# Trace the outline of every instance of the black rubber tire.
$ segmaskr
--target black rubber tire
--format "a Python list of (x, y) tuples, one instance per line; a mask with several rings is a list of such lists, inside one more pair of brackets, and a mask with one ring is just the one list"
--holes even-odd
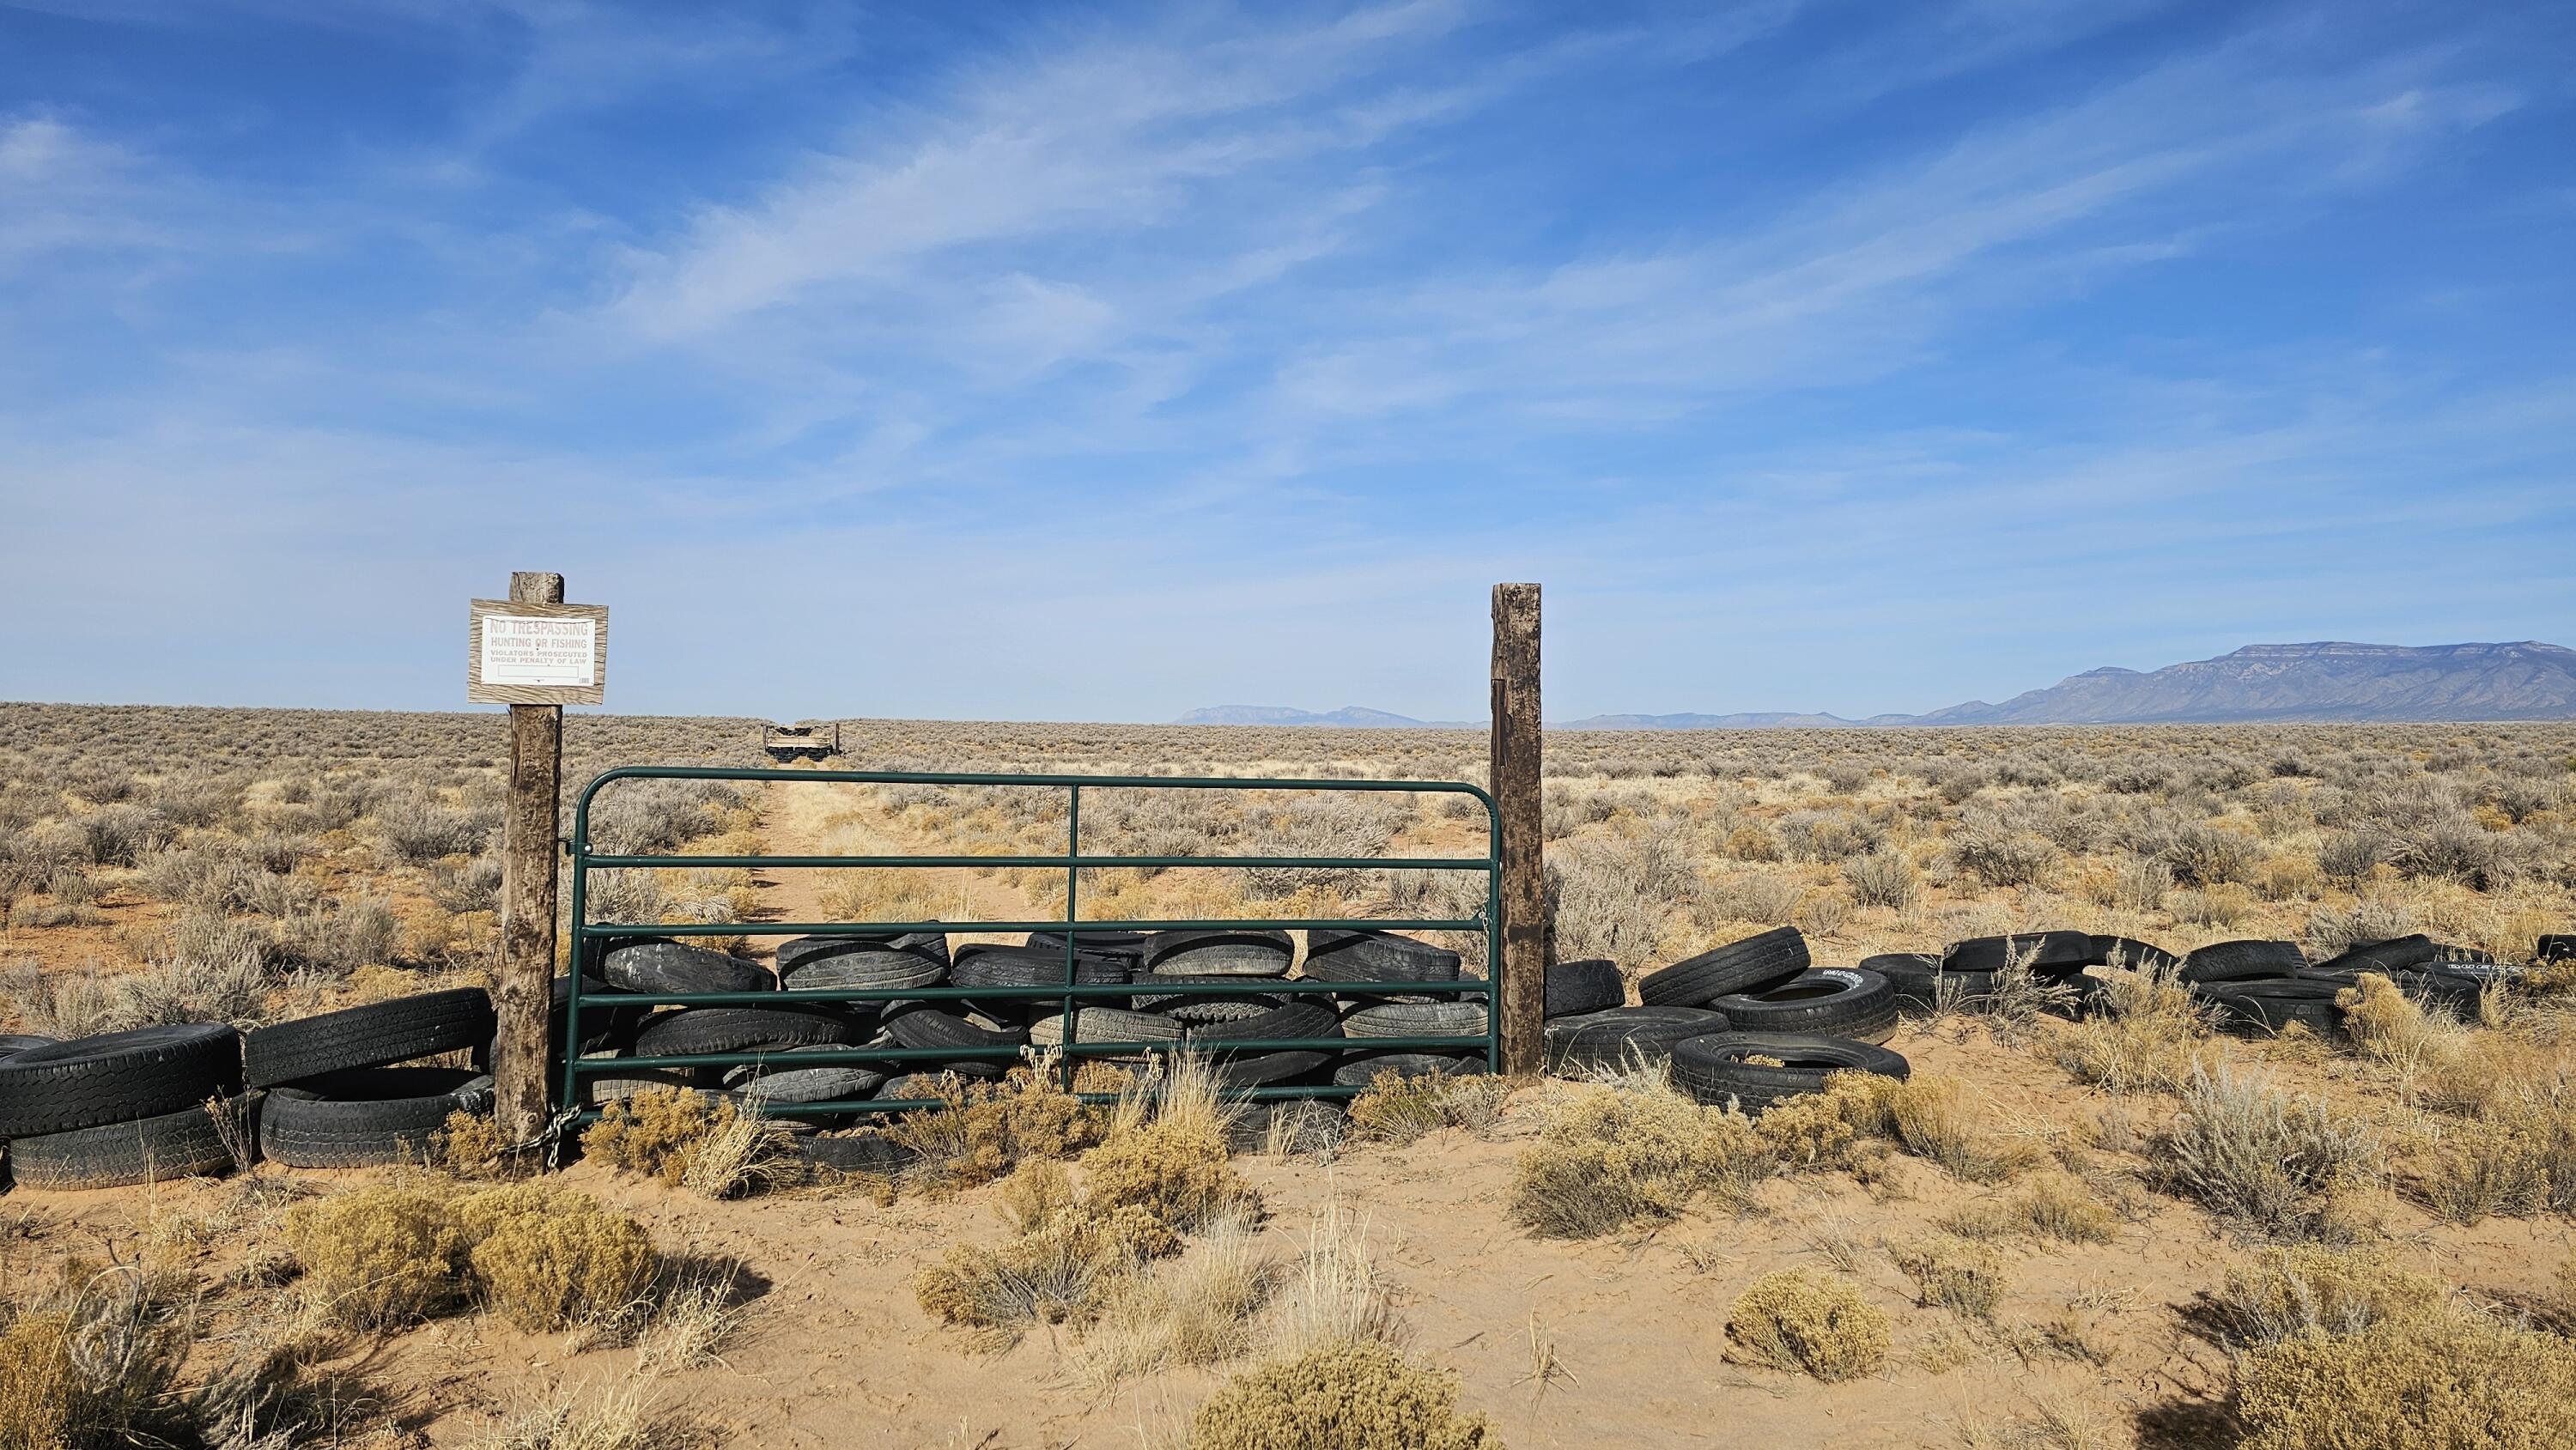
[(807, 935), (779, 943), (774, 955), (774, 965), (782, 979), (795, 969), (828, 958), (860, 953), (898, 953), (946, 963), (950, 960), (950, 947), (944, 933), (879, 933)]
[[(1061, 986), (1064, 982), (1064, 948), (1001, 948), (997, 945), (974, 945), (959, 952), (947, 975), (953, 986), (986, 986), (999, 992), (1017, 992), (1030, 986)], [(1074, 960), (1074, 980), (1085, 986), (1110, 986), (1131, 976), (1127, 963), (1103, 956), (1077, 956)], [(1114, 997), (1088, 997), (1083, 1002), (1124, 1003)]]
[(2177, 970), (2181, 964), (2182, 958), (2154, 944), (2114, 935), (2097, 935), (2092, 938), (2096, 960), (2092, 965), (2115, 965), (2132, 971), (2153, 968), (2169, 971)]
[[(810, 1048), (785, 1051), (765, 1063), (729, 1069), (721, 1080), (728, 1093), (743, 1095), (754, 1094), (777, 1102), (802, 1103), (870, 1099), (888, 1076), (880, 1069), (843, 1062), (834, 1048)], [(816, 1059), (822, 1065), (794, 1066), (800, 1058)]]
[(1625, 1069), (1634, 1053), (1654, 1062), (1668, 1056), (1674, 1042), (1726, 1029), (1724, 1015), (1707, 1009), (1663, 1006), (1637, 1006), (1548, 1020), (1544, 1025), (1548, 1065), (1551, 1072), (1576, 1073), (1598, 1068)]
[[(1733, 1099), (1747, 1115), (1756, 1115), (1782, 1100), (1821, 1090), (1831, 1072), (1855, 1070), (1903, 1079), (1911, 1072), (1905, 1057), (1882, 1047), (1827, 1037), (1731, 1032), (1693, 1037), (1672, 1048), (1671, 1082), (1703, 1104), (1720, 1105)], [(1779, 1059), (1785, 1065), (1772, 1067), (1743, 1060), (1757, 1055)]]
[(264, 1088), (350, 1069), (383, 1066), (461, 1049), (489, 1048), (496, 1031), (492, 1002), (483, 987), (464, 987), (367, 1004), (256, 1029), (243, 1036), (243, 1078), (248, 1087)]
[[(688, 1088), (711, 1091), (716, 1080), (708, 1071), (699, 1069), (659, 1069), (636, 1068), (610, 1074), (585, 1074), (579, 1079), (583, 1106), (594, 1107), (625, 1100), (643, 1092), (668, 1088)], [(606, 1052), (585, 1053), (585, 1060), (615, 1059), (623, 1054)]]
[(633, 1054), (641, 1057), (748, 1051), (851, 1043), (857, 1040), (860, 1024), (851, 1015), (819, 1007), (712, 1007), (678, 1008), (655, 1015), (638, 1030), (633, 1043)]
[(1300, 1000), (1252, 1017), (1190, 1027), (1186, 1035), (1189, 1041), (1215, 1044), (1229, 1041), (1317, 1039), (1342, 1036), (1341, 1022), (1332, 1008), (1318, 1001)]
[(2315, 965), (2314, 970), (2322, 972), (2373, 972), (2387, 974), (2420, 968), (2437, 960), (2441, 950), (2427, 935), (2415, 934), (2381, 942), (2358, 945)]
[(2576, 958), (2576, 933), (2546, 933), (2538, 936), (2534, 952), (2534, 960), (2538, 962), (2552, 962)]
[(799, 1154), (810, 1164), (851, 1174), (892, 1175), (916, 1159), (917, 1155), (878, 1132), (856, 1132), (844, 1135), (818, 1135), (799, 1143)]
[[(1206, 1024), (1241, 1020), (1288, 1004), (1290, 997), (1265, 993), (1227, 993), (1222, 995), (1198, 997), (1156, 992), (1138, 994), (1131, 999), (1133, 1009), (1158, 1012), (1189, 1024)], [(1216, 984), (1239, 985), (1245, 980), (1239, 976), (1168, 974), (1153, 974), (1140, 979), (1140, 983), (1178, 988)]]
[(2497, 962), (2490, 960), (2453, 960), (2438, 963), (2431, 969), (2445, 976), (2462, 978), (2482, 984), (2499, 981), (2508, 982), (2519, 980), (2528, 973), (2529, 968), (2523, 964)]
[[(607, 1005), (630, 995), (594, 977), (582, 981), (583, 1017), (587, 1030), (581, 1046), (585, 1052), (605, 1047), (622, 1047), (631, 1043), (634, 1032), (648, 1013), (641, 1004)], [(552, 980), (548, 1035), (550, 1052), (559, 1065), (569, 1029), (570, 997), (570, 977), (561, 975)]]
[[(1143, 959), (1153, 934), (1148, 932), (1126, 930), (1118, 931), (1078, 933), (1078, 952), (1083, 955), (1098, 956), (1127, 963), (1133, 973), (1143, 970)], [(1023, 945), (1052, 951), (1060, 960), (1066, 935), (1059, 931), (1032, 931), (1025, 936)]]
[(2457, 1018), (2472, 1019), (2478, 1015), (2480, 1001), (2488, 981), (2483, 978), (2436, 965), (2414, 972), (2400, 974), (2394, 979), (2403, 991), (2429, 1008), (2438, 1008)]
[(1345, 1056), (1333, 1070), (1332, 1082), (1345, 1086), (1366, 1086), (1382, 1075), (1391, 1073), (1402, 1077), (1482, 1075), (1489, 1071), (1488, 1058), (1482, 1053), (1471, 1055), (1422, 1052), (1380, 1052)]
[(1317, 929), (1309, 932), (1304, 976), (1319, 981), (1422, 982), (1453, 981), (1459, 979), (1462, 963), (1461, 954), (1408, 937), (1379, 930)]
[(2062, 974), (2100, 963), (2091, 934), (2069, 931), (2044, 931), (2014, 935), (1968, 938), (1953, 944), (1944, 954), (1943, 967), (1950, 971), (1998, 972), (2004, 970), (2015, 955), (2030, 956), (2030, 969), (2036, 974)]
[(1805, 939), (1795, 927), (1780, 927), (1703, 953), (1644, 976), (1638, 984), (1641, 1003), (1651, 1006), (1699, 1007), (1720, 996), (1761, 990), (1794, 977), (1812, 965)]
[(2294, 975), (2310, 966), (2294, 943), (2272, 940), (2240, 940), (2216, 943), (2197, 948), (2186, 955), (2179, 973), (2184, 981), (2197, 983), (2281, 978)]
[(900, 1046), (914, 1049), (1016, 1047), (1026, 1044), (1026, 1029), (984, 1028), (955, 1013), (926, 1005), (912, 1005), (887, 1016), (883, 1026)]
[(604, 953), (598, 974), (612, 985), (636, 993), (670, 992), (675, 993), (771, 990), (778, 986), (775, 978), (758, 963), (670, 940), (628, 942)]
[[(1073, 1023), (1079, 1043), (1176, 1042), (1185, 1036), (1185, 1025), (1167, 1015), (1114, 1008), (1085, 1006), (1076, 1010)], [(1028, 1035), (1031, 1044), (1046, 1047), (1061, 1046), (1063, 1015), (1060, 1009), (1033, 1017)]]
[(1338, 1052), (1327, 1050), (1288, 1050), (1276, 1052), (1247, 1054), (1228, 1052), (1210, 1053), (1209, 1064), (1213, 1078), (1220, 1088), (1238, 1089), (1278, 1084), (1326, 1068), (1341, 1056)]
[(1931, 1011), (1938, 1003), (1946, 986), (1956, 1004), (1980, 1001), (1992, 993), (1994, 978), (1992, 973), (1944, 971), (1939, 957), (1923, 954), (1876, 954), (1863, 959), (1859, 967), (1879, 973), (1889, 981), (1893, 997), (1900, 1010)]
[(4, 1059), (19, 1052), (40, 1046), (51, 1045), (60, 1039), (28, 1034), (0, 1034), (0, 1059)]
[(1603, 958), (1553, 963), (1545, 969), (1543, 1014), (1550, 1018), (1591, 1013), (1625, 1005), (1625, 981), (1616, 964)]
[(1375, 1001), (1342, 1014), (1340, 1021), (1343, 1035), (1354, 1038), (1439, 1036), (1484, 1036), (1488, 1029), (1487, 1003), (1479, 999), (1414, 1002), (1406, 1001)]
[(131, 1121), (11, 1140), (7, 1149), (10, 1174), (19, 1187), (52, 1190), (81, 1190), (125, 1186), (191, 1176), (222, 1176), (238, 1166), (214, 1115), (219, 1111), (243, 1119), (252, 1102), (245, 1098), (211, 1109), (202, 1105)]
[(1836, 1037), (1873, 1044), (1882, 1043), (1895, 1032), (1899, 1021), (1895, 994), (1889, 979), (1877, 971), (1857, 968), (1812, 969), (1787, 982), (1756, 993), (1729, 994), (1706, 1005), (1725, 1016), (1728, 1031), (1783, 1035)]
[(2215, 1026), (2233, 1035), (2262, 1036), (2275, 1035), (2295, 1021), (2324, 1037), (2341, 1034), (2343, 1013), (2334, 998), (2340, 987), (2336, 982), (2312, 977), (2238, 979), (2196, 986), (2194, 995), (2215, 1008)]
[(485, 1112), (492, 1101), (492, 1079), (463, 1069), (424, 1067), (386, 1067), (354, 1070), (267, 1091), (258, 1113), (260, 1150), (264, 1158), (294, 1167), (331, 1168), (368, 1166), (420, 1160), (452, 1112)]
[(1283, 930), (1229, 931), (1169, 931), (1155, 935), (1145, 948), (1143, 960), (1149, 971), (1193, 975), (1253, 976), (1285, 976), (1294, 960), (1295, 944)]
[(237, 1096), (242, 1088), (240, 1038), (234, 1028), (220, 1024), (187, 1024), (143, 1028), (27, 1048), (0, 1061), (0, 1139), (43, 1135), (158, 1116), (202, 1105), (208, 1098)]

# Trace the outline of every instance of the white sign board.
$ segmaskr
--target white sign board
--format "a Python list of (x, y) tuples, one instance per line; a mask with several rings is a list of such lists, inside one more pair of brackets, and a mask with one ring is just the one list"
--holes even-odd
[(480, 680), (487, 685), (554, 686), (586, 687), (595, 683), (596, 620), (585, 618), (558, 618), (497, 614), (484, 617), (481, 634)]
[(475, 703), (551, 705), (604, 703), (608, 623), (606, 607), (512, 601), (472, 600), (469, 613), (468, 700)]

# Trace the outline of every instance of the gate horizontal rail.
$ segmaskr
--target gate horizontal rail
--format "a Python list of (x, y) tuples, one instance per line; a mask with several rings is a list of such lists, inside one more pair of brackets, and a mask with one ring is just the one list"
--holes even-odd
[[(1500, 1071), (1499, 810), (1487, 791), (1464, 782), (822, 770), (628, 765), (604, 772), (584, 788), (576, 807), (570, 850), (573, 960), (566, 988), (563, 1100), (585, 1122), (599, 1113), (581, 1102), (585, 1075), (791, 1063), (794, 1067), (1019, 1060), (1028, 1049), (1008, 1044), (967, 1047), (849, 1046), (595, 1058), (582, 1056), (584, 1013), (644, 1006), (722, 1006), (975, 1000), (1061, 1003), (1060, 1086), (1070, 1092), (1082, 1060), (1202, 1051), (1212, 1054), (1482, 1049), (1489, 1071)], [(1302, 997), (1342, 995), (1483, 998), (1487, 1021), (1482, 1034), (1375, 1037), (1225, 1039), (1220, 1043), (1079, 1041), (1077, 1006), (1086, 999), (1137, 995), (1140, 983), (1077, 982), (1080, 937), (1114, 932), (1322, 929), (1476, 932), (1486, 937), (1487, 976), (1442, 982), (1246, 978), (1231, 982), (1153, 982), (1145, 988), (1163, 998), (1215, 1000), (1230, 996)], [(827, 784), (1023, 787), (1066, 790), (1066, 844), (1062, 854), (1000, 855), (946, 853), (767, 856), (610, 853), (591, 850), (590, 813), (600, 791), (619, 781), (640, 779)], [(1489, 829), (1483, 857), (1125, 856), (1087, 854), (1081, 850), (1080, 807), (1085, 788), (1460, 794), (1483, 805)], [(788, 988), (742, 991), (619, 993), (613, 1000), (586, 999), (581, 987), (609, 940), (640, 937), (1039, 933), (1063, 934), (1064, 980), (1036, 987)], [(589, 873), (603, 869), (1060, 869), (1066, 872), (1065, 916), (1053, 919), (960, 922), (596, 923), (586, 921)], [(1078, 920), (1081, 871), (1120, 868), (1484, 872), (1484, 910), (1469, 918), (1285, 918)], [(942, 1099), (871, 1099), (765, 1105), (771, 1114), (810, 1117), (870, 1114), (936, 1107)], [(1229, 1088), (1227, 1096), (1249, 1101), (1353, 1096), (1357, 1086), (1310, 1084)], [(1078, 1093), (1086, 1101), (1111, 1101), (1115, 1094)]]

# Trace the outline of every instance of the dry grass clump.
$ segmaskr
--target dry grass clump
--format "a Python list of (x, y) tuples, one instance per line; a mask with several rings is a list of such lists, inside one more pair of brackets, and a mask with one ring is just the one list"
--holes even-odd
[(1674, 1217), (1703, 1191), (1737, 1199), (1775, 1171), (1778, 1157), (1742, 1115), (1703, 1107), (1669, 1089), (1651, 1084), (1638, 1087), (1598, 1085), (1569, 1089), (1549, 1109), (1536, 1140), (1517, 1160), (1510, 1206), (1514, 1217), (1540, 1235), (1583, 1239), (1610, 1232), (1638, 1219)]
[(1243, 1224), (1216, 1227), (1203, 1241), (1117, 1285), (1108, 1295), (1099, 1325), (1085, 1341), (1081, 1361), (1084, 1376), (1101, 1389), (1127, 1378), (1178, 1366), (1207, 1365), (1234, 1358), (1252, 1347), (1252, 1321), (1279, 1281), (1280, 1265), (1259, 1250), (1254, 1234)]
[(1348, 1105), (1349, 1128), (1355, 1137), (1402, 1146), (1443, 1128), (1456, 1127), (1476, 1131), (1492, 1126), (1510, 1089), (1505, 1081), (1487, 1076), (1422, 1075), (1409, 1077), (1385, 1072)]
[(675, 1450), (693, 1442), (684, 1425), (654, 1409), (648, 1384), (631, 1381), (622, 1385), (603, 1385), (584, 1393), (560, 1384), (494, 1434), (479, 1442), (479, 1450)]
[(1363, 1445), (1371, 1450), (1471, 1450), (1497, 1444), (1482, 1416), (1462, 1416), (1457, 1409), (1458, 1381), (1453, 1374), (1412, 1365), (1392, 1347), (1377, 1341), (1358, 1341), (1320, 1348), (1237, 1376), (1215, 1392), (1193, 1415), (1190, 1450), (1342, 1450)]
[(729, 1100), (691, 1088), (651, 1088), (608, 1106), (580, 1139), (584, 1153), (715, 1200), (799, 1177), (792, 1143), (782, 1130)]
[(2305, 1236), (2331, 1231), (2339, 1196), (2377, 1180), (2385, 1150), (2377, 1133), (2367, 1124), (2335, 1116), (2321, 1101), (2294, 1099), (2258, 1075), (2239, 1076), (2224, 1069), (2216, 1075), (2196, 1074), (2184, 1093), (2180, 1111), (2159, 1140), (2158, 1164), (2167, 1185), (2221, 1214), (2275, 1235)]
[(1943, 1236), (1922, 1240), (1892, 1253), (1898, 1268), (1916, 1283), (1920, 1301), (1927, 1307), (1938, 1306), (1968, 1318), (1990, 1322), (2010, 1284), (2011, 1275), (2000, 1254), (1989, 1245), (1955, 1237)]
[(2099, 969), (2094, 973), (2108, 983), (2091, 1014), (2061, 1030), (2056, 1036), (2052, 1048), (2058, 1064), (2078, 1080), (2115, 1093), (2178, 1092), (2198, 1074), (2212, 1073), (2224, 1065), (2224, 1048), (2212, 1038), (2206, 1007), (2167, 969), (2149, 967), (2135, 970)]
[(1057, 1086), (1055, 1074), (1042, 1063), (1032, 1068), (1016, 1069), (1001, 1083), (963, 1083), (952, 1076), (943, 1079), (940, 1091), (948, 1106), (904, 1114), (888, 1127), (886, 1135), (914, 1156), (905, 1178), (933, 1191), (949, 1191), (999, 1179), (1030, 1158), (1065, 1158), (1101, 1142), (1108, 1128), (1108, 1116)]
[(2383, 1321), (2349, 1336), (2301, 1335), (2250, 1351), (2237, 1365), (2238, 1416), (2245, 1429), (2242, 1450), (2354, 1450), (2358, 1447), (2430, 1447), (2434, 1450), (2532, 1450), (2576, 1444), (2576, 1345), (2550, 1335), (2457, 1315), (2430, 1314)]
[(1725, 1327), (1735, 1350), (1751, 1361), (1833, 1383), (1871, 1372), (1884, 1362), (1892, 1338), (1888, 1314), (1867, 1302), (1853, 1285), (1838, 1277), (1820, 1277), (1802, 1268), (1776, 1272), (1756, 1280), (1734, 1301)]
[(2338, 991), (2335, 998), (2344, 1015), (2344, 1026), (2356, 1049), (2364, 1057), (2408, 1067), (2441, 1063), (2460, 1054), (2466, 1045), (2466, 1033), (2448, 1019), (2436, 1020), (2385, 976), (2375, 973), (2360, 975), (2355, 986)]
[(2489, 1215), (2522, 1216), (2545, 1211), (2576, 1212), (2576, 1102), (2549, 1098), (2509, 1097), (2496, 1100), (2476, 1119), (2445, 1125), (2420, 1185), (2422, 1196), (2443, 1218), (2471, 1225)]
[(651, 1279), (658, 1260), (640, 1223), (606, 1209), (587, 1194), (530, 1184), (478, 1189), (423, 1181), (365, 1186), (291, 1208), (284, 1221), (287, 1244), (331, 1320), (372, 1330), (402, 1325), (476, 1302), (524, 1329), (552, 1330), (627, 1313)]
[(2114, 1237), (2120, 1220), (2116, 1212), (2093, 1195), (2080, 1179), (2068, 1173), (2052, 1172), (2038, 1175), (2005, 1198), (1950, 1215), (1942, 1221), (1944, 1228), (1963, 1237), (1982, 1238), (2023, 1235), (2067, 1243), (2106, 1243)]
[(1205, 1125), (1176, 1117), (1158, 1117), (1144, 1127), (1116, 1135), (1082, 1159), (1088, 1199), (1110, 1208), (1135, 1208), (1176, 1232), (1188, 1233), (1221, 1218), (1258, 1216), (1258, 1196), (1228, 1163), (1224, 1137)]
[(2384, 1253), (2372, 1250), (2336, 1250), (2310, 1245), (2264, 1251), (2253, 1266), (2231, 1269), (2217, 1298), (2218, 1310), (2233, 1335), (2244, 1344), (2268, 1345), (2303, 1336), (2356, 1334), (2382, 1323), (2419, 1317), (2441, 1311), (2446, 1295), (2433, 1277), (2396, 1267)]
[(66, 1264), (59, 1282), (31, 1306), (0, 1302), (0, 1446), (8, 1450), (72, 1450), (163, 1443), (187, 1433), (189, 1417), (176, 1389), (195, 1336), (190, 1304), (177, 1301), (165, 1280), (136, 1268)]

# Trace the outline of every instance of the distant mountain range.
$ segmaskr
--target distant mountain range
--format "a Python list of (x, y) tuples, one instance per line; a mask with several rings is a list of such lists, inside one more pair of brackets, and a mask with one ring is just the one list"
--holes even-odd
[[(1973, 701), (1920, 715), (1884, 714), (1854, 720), (1823, 713), (1763, 712), (1727, 714), (1603, 715), (1549, 724), (1560, 730), (1671, 730), (2104, 723), (2375, 722), (2576, 719), (2576, 650), (2527, 641), (2415, 647), (2338, 642), (2247, 646), (2222, 656), (2143, 672), (2117, 667), (2097, 668), (1996, 704)], [(1174, 723), (1402, 728), (1483, 728), (1483, 722), (1423, 721), (1356, 705), (1320, 714), (1283, 707), (1227, 706), (1191, 711)]]

